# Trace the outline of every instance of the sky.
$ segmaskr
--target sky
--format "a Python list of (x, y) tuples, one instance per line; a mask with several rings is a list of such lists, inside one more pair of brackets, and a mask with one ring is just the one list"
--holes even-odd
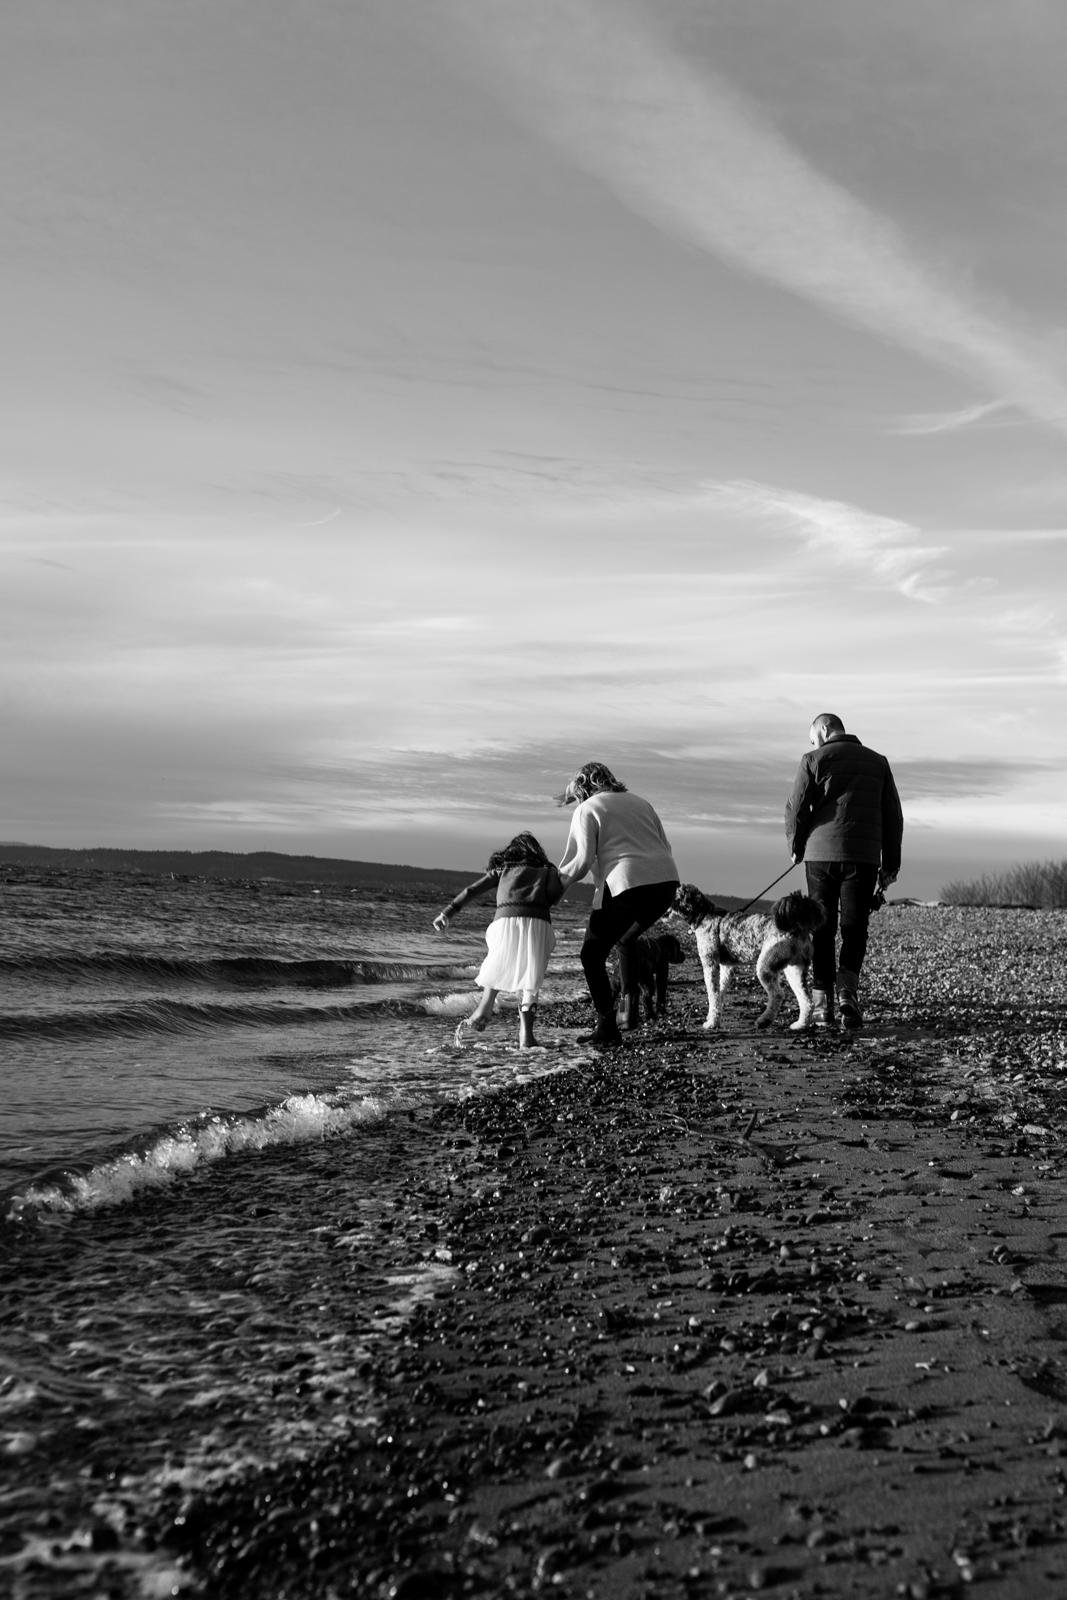
[(683, 876), (711, 892), (754, 895), (789, 865), (781, 817), (813, 715), (830, 710), (891, 761), (906, 814), (900, 893), (930, 899), (945, 885), (1064, 855), (1067, 645), (1063, 578), (1067, 515), (1067, 96), (1067, 6), (1048, 0), (550, 0), (17, 0), (0, 12), (1, 292), (5, 315), (0, 524), (0, 726), (6, 775), (0, 839), (54, 845), (287, 852), (472, 869), (521, 828), (561, 855), (569, 817), (551, 799), (584, 760), (601, 759), (660, 812)]

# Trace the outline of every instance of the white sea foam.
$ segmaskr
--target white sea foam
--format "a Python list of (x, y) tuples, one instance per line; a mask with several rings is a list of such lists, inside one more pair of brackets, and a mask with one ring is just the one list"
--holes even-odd
[(12, 1218), (32, 1212), (74, 1213), (122, 1204), (144, 1190), (166, 1187), (180, 1177), (233, 1154), (273, 1146), (305, 1143), (347, 1131), (362, 1123), (376, 1122), (406, 1100), (368, 1096), (355, 1101), (310, 1093), (294, 1095), (258, 1116), (212, 1117), (202, 1123), (160, 1136), (144, 1153), (128, 1152), (95, 1166), (86, 1173), (70, 1173), (61, 1183), (33, 1184), (10, 1199), (8, 1213)]
[[(552, 972), (550, 981), (541, 992), (540, 999), (543, 1004), (568, 1003), (582, 999), (587, 993), (580, 969), (574, 971)], [(441, 995), (425, 996), (418, 1003), (428, 1015), (457, 1016), (468, 1013), (476, 1001), (479, 991), (473, 988)], [(501, 994), (496, 1003), (497, 1011), (513, 1011), (518, 1009), (519, 999), (518, 994)]]
[(446, 995), (425, 997), (421, 1002), (422, 1007), (429, 1015), (458, 1016), (467, 1014), (475, 1003), (477, 996), (474, 991), (464, 991)]

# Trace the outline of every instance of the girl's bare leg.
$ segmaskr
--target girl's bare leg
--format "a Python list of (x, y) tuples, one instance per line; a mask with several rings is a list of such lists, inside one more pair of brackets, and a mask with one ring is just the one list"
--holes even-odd
[(482, 997), (475, 1009), (470, 1016), (460, 1021), (455, 1030), (454, 1041), (457, 1046), (462, 1045), (466, 1036), (471, 1032), (483, 1032), (487, 1022), (493, 1011), (498, 992), (494, 989), (488, 988), (483, 990)]
[(477, 1029), (479, 1022), (483, 1026), (492, 1014), (498, 993), (495, 989), (488, 988), (483, 991), (482, 997), (474, 1011), (467, 1020)]

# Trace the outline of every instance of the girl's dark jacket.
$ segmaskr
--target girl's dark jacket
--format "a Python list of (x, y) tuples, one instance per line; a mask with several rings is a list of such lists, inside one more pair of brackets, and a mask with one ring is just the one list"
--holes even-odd
[(879, 866), (888, 874), (896, 875), (900, 870), (903, 821), (900, 801), (889, 763), (883, 755), (864, 746), (855, 735), (836, 734), (801, 759), (791, 796), (787, 802), (785, 823), (788, 846), (797, 860), (862, 862)]
[(551, 922), (550, 909), (562, 896), (564, 890), (557, 868), (547, 862), (543, 865), (531, 864), (516, 864), (496, 870), (489, 869), (477, 880), (459, 892), (445, 909), (446, 915), (452, 917), (470, 900), (496, 889), (496, 908), (493, 921), (511, 917), (524, 917)]

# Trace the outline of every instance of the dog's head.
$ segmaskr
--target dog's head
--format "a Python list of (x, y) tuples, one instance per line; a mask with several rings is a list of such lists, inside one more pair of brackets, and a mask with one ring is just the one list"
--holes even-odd
[(691, 884), (680, 884), (667, 915), (679, 917), (691, 925), (695, 925), (703, 920), (721, 914), (719, 908), (698, 888)]
[(678, 938), (672, 933), (664, 931), (646, 936), (649, 946), (656, 952), (669, 964), (678, 964), (685, 961), (685, 953)]
[(779, 899), (773, 909), (773, 919), (776, 926), (782, 933), (812, 933), (823, 924), (824, 916), (821, 907), (811, 898), (797, 890)]

